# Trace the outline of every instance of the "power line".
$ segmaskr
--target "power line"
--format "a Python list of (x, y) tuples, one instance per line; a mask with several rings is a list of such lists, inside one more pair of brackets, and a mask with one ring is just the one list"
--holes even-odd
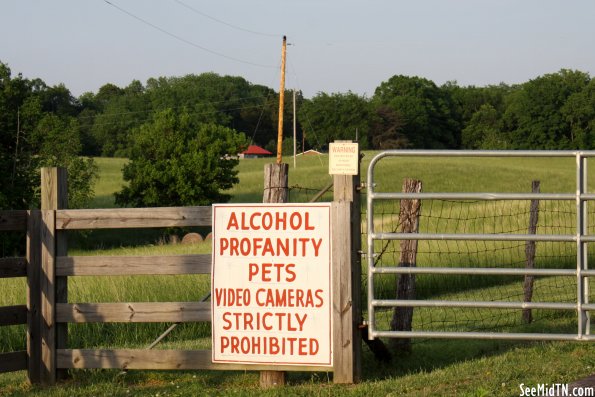
[[(203, 102), (203, 101), (198, 102), (195, 104), (204, 105), (214, 105), (224, 103), (229, 103), (246, 101), (254, 99), (269, 98), (270, 93), (266, 95), (247, 97), (243, 97), (237, 98), (218, 101)], [(151, 113), (163, 110), (170, 109), (178, 109), (190, 106), (186, 103), (185, 105), (181, 105), (163, 108), (161, 109), (151, 109), (135, 111), (130, 111), (114, 113), (109, 113), (110, 116), (127, 115), (131, 114), (146, 113)], [(95, 115), (78, 117), (79, 120), (89, 119), (93, 119), (102, 114), (106, 114), (105, 110)]]
[[(250, 141), (250, 145), (254, 143), (255, 138), (259, 128), (268, 102), (270, 97), (275, 94), (274, 90), (270, 90), (272, 91), (269, 91), (264, 101), (259, 117)], [(277, 69), (280, 75), (280, 60), (278, 66), (277, 64)], [(272, 86), (272, 81), (270, 85)]]
[[(312, 134), (313, 134), (317, 144), (318, 144), (318, 149), (321, 149), (322, 146), (314, 129), (313, 125), (308, 116), (307, 112), (303, 112), (305, 113), (302, 113), (305, 117)], [(291, 60), (287, 63), (289, 63), (291, 69), (292, 69), (296, 82), (297, 85), (301, 92), (301, 84), (300, 84), (296, 69), (291, 61)], [(301, 149), (304, 150), (304, 148)]]
[(203, 12), (198, 10), (191, 6), (179, 0), (173, 0), (178, 4), (192, 11), (197, 14), (237, 30), (263, 36), (271, 37), (275, 37), (277, 38), (283, 36), (278, 34), (273, 34), (256, 31), (244, 28), (224, 21), (209, 15)]
[(255, 137), (263, 117), (265, 109), (266, 109), (266, 105), (268, 102), (269, 98), (271, 94), (269, 92), (269, 94), (264, 101), (256, 126), (255, 126), (253, 134), (250, 141), (250, 144), (251, 146), (254, 141)]
[[(248, 109), (264, 107), (266, 106), (266, 101), (265, 103), (234, 108), (220, 109), (215, 109), (207, 111), (188, 111), (188, 114), (193, 115), (204, 115), (211, 114), (222, 113), (241, 110)], [(130, 113), (147, 113), (145, 118), (138, 121), (148, 121), (152, 113), (156, 113), (175, 108), (164, 108), (160, 109), (156, 109), (152, 110), (135, 112)], [(113, 122), (93, 123), (93, 126), (113, 125), (120, 123), (117, 121)], [(115, 115), (102, 113), (101, 115), (105, 115), (111, 117)]]
[(144, 19), (139, 17), (107, 0), (103, 1), (121, 12), (163, 33), (173, 38), (191, 46), (214, 55), (241, 63), (264, 68), (275, 68), (275, 66), (256, 63), (237, 58), (230, 56), (224, 54), (210, 49), (195, 43), (175, 34), (172, 33)]

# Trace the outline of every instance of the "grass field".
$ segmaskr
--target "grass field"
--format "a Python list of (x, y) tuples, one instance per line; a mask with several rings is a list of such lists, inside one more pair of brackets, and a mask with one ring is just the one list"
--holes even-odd
[[(250, 372), (140, 371), (73, 371), (73, 378), (59, 387), (47, 389), (28, 386), (24, 373), (0, 374), (0, 395), (44, 395), (55, 396), (88, 395), (104, 396), (131, 395), (171, 396), (184, 395), (268, 395), (423, 396), (427, 395), (502, 396), (520, 395), (519, 384), (566, 383), (592, 373), (595, 366), (595, 346), (585, 343), (431, 340), (414, 343), (412, 353), (395, 358), (389, 363), (378, 363), (364, 345), (363, 382), (352, 386), (334, 386), (328, 373), (289, 373), (289, 386), (281, 390), (263, 391), (258, 388), (258, 374)], [(400, 191), (403, 177), (421, 178), (425, 191), (528, 192), (533, 179), (540, 179), (542, 192), (575, 192), (574, 159), (387, 159), (378, 164), (376, 180), (378, 191)], [(74, 302), (141, 301), (198, 301), (209, 289), (209, 278), (204, 276), (139, 276), (135, 277), (73, 277), (69, 279), (69, 301)], [(187, 246), (167, 243), (170, 234), (182, 234), (182, 230), (162, 230), (154, 233), (141, 234), (134, 232), (87, 233), (73, 237), (69, 251), (70, 255), (155, 255), (211, 252), (209, 243)], [(71, 347), (146, 347), (167, 328), (169, 324), (86, 324), (69, 326)], [(452, 280), (437, 282), (433, 279), (419, 279), (420, 284), (434, 298), (452, 300), (484, 299), (498, 293), (509, 297), (518, 294), (519, 280), (464, 283), (457, 287)], [(291, 202), (306, 201), (331, 180), (327, 172), (328, 160), (326, 156), (316, 157), (298, 157), (298, 167), (294, 171), (292, 159), (285, 159), (290, 165)], [(231, 192), (234, 202), (261, 202), (263, 187), (263, 167), (271, 159), (247, 159), (240, 162), (240, 182)], [(123, 184), (119, 171), (126, 159), (97, 159), (102, 174), (95, 189), (96, 197), (90, 207), (113, 208), (113, 195)], [(206, 324), (182, 324), (157, 348), (204, 349), (210, 345), (210, 326)], [(466, 228), (485, 228), (486, 221), (478, 217), (486, 211), (492, 212), (490, 220), (501, 219), (500, 229), (526, 227), (525, 215), (502, 217), (499, 207), (487, 208), (477, 203), (467, 203), (459, 209), (470, 219), (475, 218)], [(447, 265), (461, 259), (459, 252), (469, 250), (466, 246), (426, 246), (418, 259), (422, 262)], [(538, 279), (539, 300), (565, 301), (572, 287), (555, 277)], [(0, 279), (0, 306), (25, 303), (25, 281), (18, 279)], [(575, 315), (554, 318), (545, 313), (531, 331), (575, 332)], [(0, 329), (0, 351), (24, 349), (24, 327), (5, 327)], [(466, 318), (464, 313), (434, 313), (436, 322), (428, 322), (429, 329), (438, 326), (449, 328), (454, 321)], [(379, 204), (377, 224), (391, 230), (394, 226), (394, 208), (387, 204)], [(468, 266), (497, 260), (498, 250), (485, 250), (480, 254), (468, 255)], [(465, 327), (478, 328), (494, 326), (486, 308), (483, 313), (475, 313), (485, 324), (477, 323), (472, 316)], [(442, 227), (441, 220), (427, 218), (421, 227), (434, 230)], [(572, 218), (569, 224), (558, 225), (547, 232), (552, 233), (573, 228)], [(514, 311), (505, 313), (497, 320), (505, 322), (520, 314)], [(439, 211), (447, 213), (460, 204), (445, 203)], [(362, 167), (362, 178), (373, 153), (367, 152)], [(516, 262), (523, 248), (505, 261)], [(554, 258), (542, 266), (557, 266), (559, 259)], [(423, 322), (421, 310), (416, 312), (414, 322)], [(380, 317), (380, 326), (387, 326), (388, 316)], [(590, 186), (594, 186), (595, 178), (589, 177)], [(498, 231), (489, 226), (485, 233)], [(518, 329), (504, 328), (508, 333)], [(450, 255), (438, 255), (440, 250)]]

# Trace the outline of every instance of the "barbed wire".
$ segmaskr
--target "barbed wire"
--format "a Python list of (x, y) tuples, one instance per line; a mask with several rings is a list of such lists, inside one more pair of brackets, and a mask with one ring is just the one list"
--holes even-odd
[[(305, 187), (295, 184), (289, 188), (289, 202), (299, 202), (303, 203), (305, 202), (309, 202), (320, 193), (325, 188), (322, 186), (315, 188), (311, 188)], [(328, 202), (333, 200), (333, 191), (332, 187), (325, 191), (317, 201), (324, 202)]]

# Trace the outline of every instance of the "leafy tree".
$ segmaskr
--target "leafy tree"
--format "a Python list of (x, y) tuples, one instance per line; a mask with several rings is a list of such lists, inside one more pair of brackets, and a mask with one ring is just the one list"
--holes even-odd
[(116, 194), (116, 203), (138, 207), (143, 206), (209, 205), (216, 202), (227, 202), (231, 196), (223, 192), (238, 182), (236, 166), (239, 160), (233, 158), (246, 144), (245, 136), (229, 128), (213, 124), (197, 123), (186, 110), (178, 114), (172, 110), (165, 110), (156, 114), (154, 120), (145, 124), (135, 133), (130, 161), (123, 169), (124, 180), (129, 184)]
[(413, 148), (457, 148), (460, 144), (460, 127), (453, 112), (448, 94), (435, 85), (432, 81), (418, 77), (409, 77), (400, 75), (391, 77), (388, 81), (382, 83), (377, 87), (372, 101), (376, 107), (387, 106), (396, 111), (402, 118), (404, 123), (402, 131)]
[(142, 85), (137, 81), (133, 81), (128, 87), (121, 89), (111, 84), (103, 86), (96, 99), (98, 105), (103, 108), (102, 112), (95, 117), (91, 133), (95, 144), (100, 148), (101, 156), (108, 156), (127, 157), (130, 144), (129, 138), (133, 130), (139, 126), (149, 118), (151, 114)]
[(93, 187), (98, 175), (98, 167), (92, 159), (79, 157), (81, 148), (79, 126), (75, 118), (64, 119), (49, 113), (44, 115), (33, 132), (31, 141), (36, 157), (36, 168), (47, 167), (65, 167), (68, 172), (68, 203), (70, 208), (81, 208), (93, 198)]
[(397, 111), (387, 106), (380, 106), (377, 107), (371, 128), (372, 144), (374, 149), (386, 150), (387, 149), (402, 149), (410, 147), (410, 142), (407, 137), (403, 134), (404, 121)]
[(589, 76), (585, 73), (577, 71), (562, 70), (557, 73), (544, 75), (525, 83), (507, 97), (507, 106), (503, 116), (504, 130), (508, 133), (508, 138), (515, 148), (522, 149), (565, 149), (577, 146), (577, 142), (573, 142), (570, 125), (563, 115), (562, 110), (567, 100), (574, 94), (581, 92), (590, 80)]
[(570, 141), (573, 148), (591, 149), (594, 147), (595, 133), (595, 79), (591, 79), (588, 85), (584, 87), (581, 91), (570, 95), (561, 109), (562, 116), (569, 125), (570, 133)]
[(506, 96), (514, 89), (504, 83), (482, 87), (470, 86), (464, 87), (458, 86), (456, 82), (448, 82), (440, 88), (450, 97), (452, 112), (459, 123), (464, 126), (469, 123), (474, 114), (484, 105), (488, 104), (500, 114), (504, 112)]
[(40, 84), (43, 88), (37, 88), (41, 103), (43, 112), (50, 113), (63, 117), (73, 117), (77, 115), (79, 110), (78, 104), (76, 100), (65, 86), (63, 83), (56, 86), (49, 87), (39, 80)]
[(99, 156), (101, 153), (101, 148), (96, 138), (93, 134), (93, 128), (95, 120), (98, 114), (97, 111), (89, 107), (83, 107), (77, 118), (80, 128), (81, 154), (88, 156)]
[(491, 104), (487, 103), (480, 107), (478, 111), (474, 113), (471, 119), (462, 132), (462, 144), (464, 149), (507, 149), (509, 144), (501, 130), (501, 126), (500, 114)]
[[(104, 156), (128, 156), (128, 152), (133, 143), (129, 140), (135, 130), (144, 123), (151, 121), (155, 114), (164, 110), (170, 109), (177, 113), (185, 112), (193, 119), (193, 123), (211, 123), (221, 125), (254, 136), (256, 142), (262, 144), (276, 137), (277, 125), (277, 96), (272, 89), (258, 85), (253, 85), (241, 77), (221, 76), (214, 73), (205, 73), (198, 75), (188, 75), (181, 77), (161, 77), (148, 79), (145, 87), (138, 81), (133, 81), (128, 87), (120, 88), (112, 84), (105, 84), (95, 96), (91, 95), (80, 99), (82, 110), (79, 117), (82, 128), (83, 151), (87, 154), (100, 154)], [(290, 131), (292, 119), (286, 118), (286, 131)], [(291, 101), (285, 107), (292, 106)], [(298, 101), (303, 100), (299, 94)]]
[(349, 91), (348, 93), (335, 93), (331, 94), (319, 93), (313, 98), (304, 102), (298, 113), (301, 124), (307, 126), (316, 137), (323, 148), (327, 148), (329, 143), (335, 140), (354, 140), (358, 130), (362, 149), (368, 147), (368, 138), (372, 113), (369, 101), (365, 98)]
[[(33, 200), (34, 194), (33, 187), (35, 179), (35, 169), (31, 167), (32, 155), (26, 144), (25, 137), (25, 127), (21, 128), (20, 123), (21, 118), (20, 111), (30, 94), (31, 90), (29, 82), (21, 76), (12, 77), (10, 67), (0, 62), (0, 209), (20, 209), (29, 208)], [(23, 116), (23, 120), (29, 119)]]
[(0, 62), (0, 209), (26, 209), (39, 206), (39, 166), (63, 166), (68, 168), (70, 176), (69, 193), (71, 207), (81, 206), (92, 194), (92, 187), (96, 169), (92, 160), (79, 159), (80, 139), (77, 121), (68, 114), (76, 110), (76, 102), (64, 86), (49, 87), (39, 79), (31, 80), (25, 79), (20, 75), (13, 77), (8, 66)]
[[(179, 110), (186, 109), (196, 122), (220, 124), (255, 137), (255, 142), (262, 145), (276, 138), (277, 131), (278, 95), (271, 89), (264, 86), (252, 84), (240, 77), (226, 76), (221, 76), (215, 73), (204, 73), (199, 75), (188, 75), (181, 77), (163, 77), (148, 79), (146, 90), (152, 109), (158, 111), (169, 109)], [(291, 131), (291, 119), (285, 117), (284, 131)], [(285, 114), (290, 114), (292, 102), (285, 100)], [(301, 93), (298, 93), (298, 103), (302, 100)], [(285, 98), (291, 98), (288, 91)]]

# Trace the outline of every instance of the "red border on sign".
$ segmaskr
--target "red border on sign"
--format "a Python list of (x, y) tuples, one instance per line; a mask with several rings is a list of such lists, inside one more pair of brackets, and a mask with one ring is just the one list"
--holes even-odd
[[(328, 361), (324, 362), (304, 362), (268, 361), (232, 360), (227, 360), (215, 359), (215, 352), (214, 343), (212, 343), (212, 363), (227, 363), (257, 365), (261, 364), (268, 365), (289, 365), (298, 367), (303, 366), (316, 365), (332, 367), (333, 347), (333, 318), (332, 313), (333, 301), (332, 278), (332, 247), (333, 239), (331, 203), (316, 205), (309, 204), (301, 205), (294, 205), (270, 203), (264, 203), (262, 204), (247, 204), (243, 205), (231, 204), (223, 204), (213, 205), (212, 218), (213, 231), (212, 242), (211, 288), (211, 312), (213, 316), (214, 310), (213, 288), (215, 275), (216, 233), (214, 226), (216, 218), (216, 213), (218, 208), (259, 208), (263, 207), (286, 208), (324, 208), (328, 209), (329, 245), (328, 278), (329, 282), (329, 296), (330, 294), (328, 314), (330, 320), (329, 335), (329, 340), (330, 348)], [(212, 338), (213, 342), (216, 337), (214, 323), (211, 318)]]

